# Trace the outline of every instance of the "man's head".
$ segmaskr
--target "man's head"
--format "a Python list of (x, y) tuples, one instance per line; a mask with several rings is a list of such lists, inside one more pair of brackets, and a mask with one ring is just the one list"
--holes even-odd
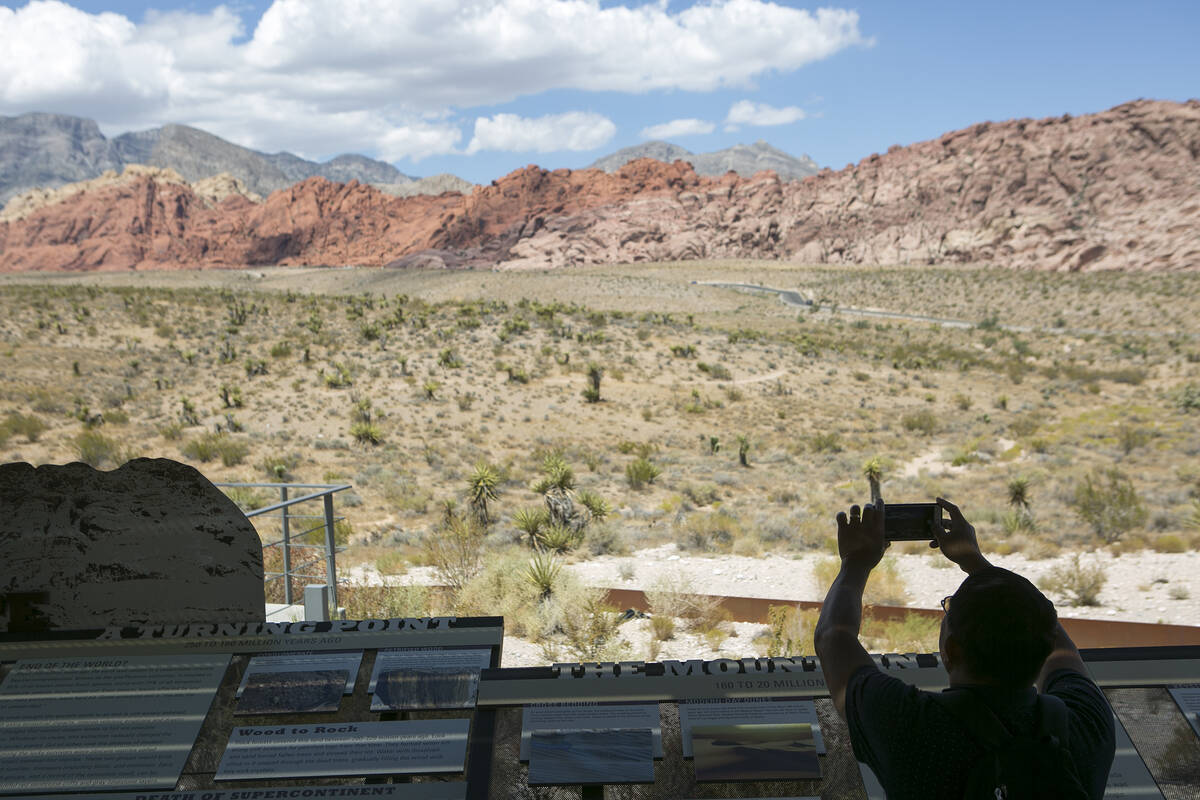
[(1058, 618), (1053, 605), (1028, 579), (999, 567), (989, 567), (974, 572), (965, 579), (949, 601), (942, 627), (941, 648), (943, 660), (949, 669), (961, 666), (973, 679), (990, 684), (1018, 687), (1029, 686), (1034, 682), (1043, 663), (1052, 650)]

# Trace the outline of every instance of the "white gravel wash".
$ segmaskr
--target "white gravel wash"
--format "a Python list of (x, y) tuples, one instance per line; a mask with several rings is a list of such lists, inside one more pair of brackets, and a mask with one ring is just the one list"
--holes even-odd
[[(611, 588), (650, 589), (663, 579), (687, 578), (696, 592), (717, 595), (759, 597), (794, 601), (823, 599), (824, 591), (814, 577), (814, 565), (830, 556), (820, 553), (751, 557), (727, 555), (707, 557), (682, 554), (672, 543), (622, 556), (605, 556), (566, 565), (566, 569), (589, 585)], [(1098, 606), (1071, 607), (1063, 596), (1051, 594), (1061, 616), (1200, 626), (1200, 553), (1165, 554), (1147, 551), (1117, 556), (1104, 552), (1081, 554), (1083, 566), (1101, 565), (1107, 577)], [(910, 608), (937, 608), (941, 598), (954, 592), (965, 575), (939, 555), (891, 555), (908, 591)], [(1071, 561), (1070, 553), (1048, 559), (1030, 560), (1020, 554), (988, 557), (993, 563), (1024, 575), (1036, 584), (1048, 572)], [(384, 579), (370, 566), (360, 566), (342, 572), (345, 578), (354, 582), (435, 584), (437, 580), (431, 567), (411, 568), (406, 575)]]

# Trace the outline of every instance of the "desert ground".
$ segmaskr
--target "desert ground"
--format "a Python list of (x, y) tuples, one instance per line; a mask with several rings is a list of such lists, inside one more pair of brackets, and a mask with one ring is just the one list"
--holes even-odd
[[(540, 272), (436, 272), (327, 268), (0, 276), (0, 459), (36, 463), (82, 460), (104, 469), (142, 455), (190, 462), (215, 482), (347, 483), (353, 488), (338, 495), (344, 605), (355, 615), (443, 612), (506, 615), (506, 662), (811, 652), (811, 616), (782, 610), (772, 626), (728, 622), (699, 596), (713, 593), (817, 601), (835, 572), (833, 514), (869, 497), (867, 474), (878, 478), (887, 501), (954, 500), (975, 524), (985, 551), (1040, 582), (1065, 615), (1196, 624), (1200, 610), (1200, 274), (1020, 272), (968, 267), (813, 267), (771, 262), (688, 262)], [(893, 545), (867, 595), (870, 602), (931, 608), (958, 583), (959, 572), (921, 542)], [(915, 619), (868, 630), (880, 648), (931, 649), (937, 629)], [(592, 586), (649, 590), (652, 618), (623, 621)], [(769, 293), (705, 286), (707, 280), (795, 290), (813, 303), (797, 309)], [(261, 507), (273, 498), (265, 489), (228, 491), (243, 508)], [(959, 321), (962, 326), (858, 314), (861, 308)], [(570, 518), (547, 514), (546, 493), (568, 499)], [(278, 537), (278, 521), (255, 517), (265, 541)]]

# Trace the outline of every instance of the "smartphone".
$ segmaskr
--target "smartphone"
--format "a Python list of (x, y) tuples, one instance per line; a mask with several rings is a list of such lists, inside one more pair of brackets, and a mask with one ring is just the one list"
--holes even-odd
[(885, 539), (891, 541), (931, 541), (935, 539), (934, 530), (944, 531), (942, 509), (937, 503), (899, 503), (897, 504), (885, 504), (884, 529)]

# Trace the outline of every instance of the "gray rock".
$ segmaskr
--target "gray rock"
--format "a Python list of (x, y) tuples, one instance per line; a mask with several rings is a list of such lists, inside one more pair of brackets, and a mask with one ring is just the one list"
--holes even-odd
[(260, 621), (264, 618), (263, 554), (258, 534), (234, 504), (194, 468), (166, 459), (137, 459), (112, 472), (100, 472), (80, 463), (34, 467), (26, 463), (0, 464), (0, 570), (0, 601), (7, 599), (0, 614), (0, 632), (12, 629), (91, 629), (114, 625), (176, 623), (196, 621), (227, 622)]
[(65, 115), (35, 112), (13, 117), (0, 117), (0, 205), (12, 197), (34, 188), (55, 188), (64, 184), (93, 178), (110, 169), (120, 170), (123, 163), (109, 141), (105, 138), (94, 121)]
[(695, 154), (679, 146), (663, 141), (651, 141), (619, 150), (594, 162), (591, 166), (612, 173), (630, 161), (640, 158), (651, 158), (668, 163), (680, 160), (690, 163), (699, 175), (719, 176), (731, 171), (746, 177), (763, 170), (774, 170), (782, 180), (798, 180), (817, 173), (820, 168), (808, 155), (797, 158), (760, 140), (752, 145), (739, 144), (723, 150), (700, 154)]
[(323, 163), (311, 162), (289, 153), (265, 154), (227, 141), (197, 128), (174, 124), (148, 130), (126, 133), (107, 140), (93, 120), (65, 115), (35, 112), (13, 117), (0, 117), (0, 206), (14, 196), (34, 188), (52, 188), (97, 177), (107, 170), (119, 171), (127, 164), (142, 164), (174, 169), (191, 183), (226, 171), (242, 181), (250, 191), (264, 196), (316, 175), (343, 184), (352, 180), (373, 184), (404, 185), (414, 180), (389, 164), (360, 155), (344, 154)]

